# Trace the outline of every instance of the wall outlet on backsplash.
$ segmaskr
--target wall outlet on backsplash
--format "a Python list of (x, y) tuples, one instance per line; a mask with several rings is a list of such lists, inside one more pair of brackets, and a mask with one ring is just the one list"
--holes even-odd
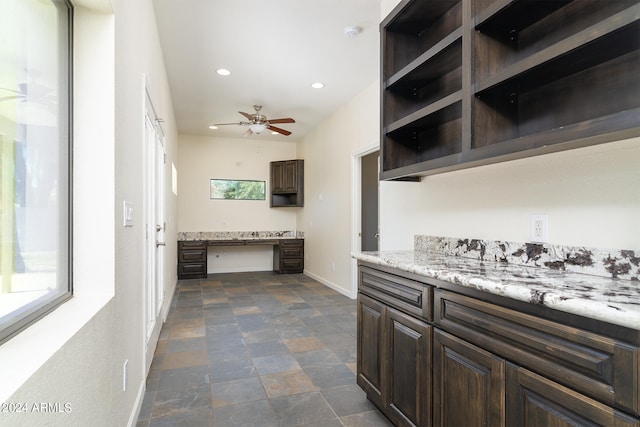
[(531, 241), (538, 243), (548, 243), (548, 215), (542, 214), (536, 214), (531, 216)]

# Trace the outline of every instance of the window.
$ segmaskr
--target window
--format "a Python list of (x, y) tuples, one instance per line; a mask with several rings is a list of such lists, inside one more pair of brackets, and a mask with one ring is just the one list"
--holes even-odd
[(266, 181), (244, 180), (212, 179), (210, 181), (210, 199), (217, 199), (250, 200), (266, 200)]
[(71, 293), (71, 77), (72, 6), (67, 0), (2, 0), (2, 12), (0, 16), (0, 306), (0, 342), (4, 341), (70, 297)]

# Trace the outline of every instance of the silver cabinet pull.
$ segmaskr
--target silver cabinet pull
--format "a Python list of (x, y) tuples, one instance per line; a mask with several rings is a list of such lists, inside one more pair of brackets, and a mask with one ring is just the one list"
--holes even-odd
[(156, 241), (156, 247), (162, 246), (166, 246), (166, 242), (164, 242)]

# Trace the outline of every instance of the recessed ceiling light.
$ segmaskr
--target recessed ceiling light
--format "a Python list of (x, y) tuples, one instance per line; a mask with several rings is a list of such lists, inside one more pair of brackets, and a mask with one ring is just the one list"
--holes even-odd
[(231, 72), (229, 70), (222, 68), (216, 70), (216, 73), (222, 76), (227, 76), (231, 74)]
[(280, 133), (273, 131), (270, 133), (273, 135), (277, 135)]
[(214, 125), (210, 125), (212, 126), (209, 126), (209, 129), (215, 130), (219, 128), (218, 127)]
[(320, 89), (324, 87), (324, 84), (320, 82), (316, 82), (311, 85), (311, 87), (316, 89)]

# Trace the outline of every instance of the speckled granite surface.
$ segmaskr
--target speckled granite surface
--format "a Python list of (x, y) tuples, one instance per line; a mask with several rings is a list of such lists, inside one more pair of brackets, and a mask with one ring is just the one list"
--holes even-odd
[(624, 250), (602, 249), (586, 247), (577, 247), (543, 244), (453, 238), (417, 235), (414, 239), (414, 247), (415, 251), (432, 252), (481, 260), (545, 268), (562, 271), (567, 271), (600, 276), (638, 281), (640, 277), (640, 250)]
[[(612, 278), (573, 272), (568, 269), (556, 269), (538, 265), (534, 262), (526, 262), (522, 265), (515, 262), (496, 260), (485, 251), (482, 258), (467, 257), (448, 251), (456, 248), (439, 252), (437, 247), (431, 247), (427, 251), (425, 246), (416, 244), (416, 251), (361, 252), (352, 254), (356, 259), (421, 275), (533, 304), (541, 305), (554, 309), (640, 330), (640, 283), (637, 279), (637, 268), (633, 279)], [(629, 259), (638, 259), (634, 254), (630, 253)], [(457, 250), (463, 250), (460, 245)]]
[(258, 239), (271, 239), (304, 238), (304, 233), (299, 231), (293, 231), (290, 230), (286, 231), (225, 231), (203, 232), (178, 232), (177, 237), (178, 241), (220, 240), (230, 240), (239, 239), (243, 240)]

